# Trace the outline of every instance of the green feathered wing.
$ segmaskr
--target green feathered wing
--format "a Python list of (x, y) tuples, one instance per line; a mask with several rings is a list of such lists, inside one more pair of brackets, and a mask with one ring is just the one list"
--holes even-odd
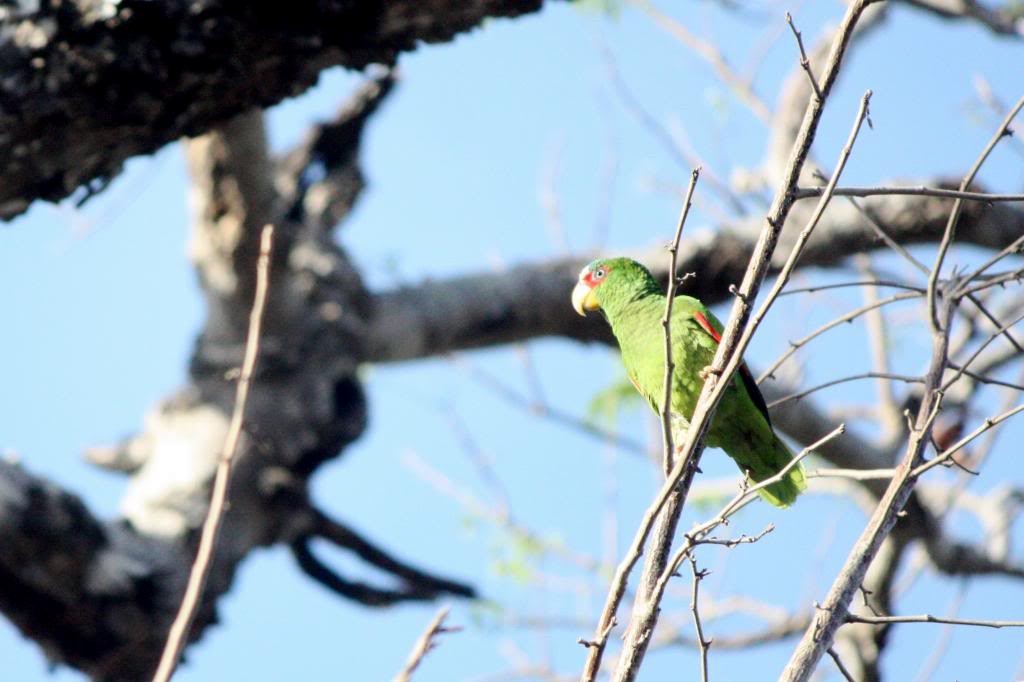
[[(773, 431), (765, 402), (749, 370), (744, 363), (737, 372), (719, 405), (707, 437), (707, 444), (724, 450), (755, 483), (777, 474), (793, 459), (793, 453)], [(674, 371), (671, 401), (675, 441), (681, 443), (704, 383), (700, 372), (712, 363), (723, 326), (698, 299), (680, 295), (673, 302), (672, 326)], [(647, 295), (632, 298), (620, 306), (606, 306), (605, 310), (621, 349), (624, 364), (630, 379), (656, 412), (660, 413), (664, 378), (664, 337), (660, 319), (664, 310), (665, 296), (651, 292)], [(786, 507), (793, 503), (800, 492), (807, 488), (802, 466), (796, 465), (778, 482), (759, 490), (760, 496), (775, 506)]]

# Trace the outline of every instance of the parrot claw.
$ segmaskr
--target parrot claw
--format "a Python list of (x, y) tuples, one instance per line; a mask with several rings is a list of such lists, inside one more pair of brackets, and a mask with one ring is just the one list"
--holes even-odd
[(720, 374), (720, 372), (715, 371), (712, 366), (708, 365), (701, 369), (699, 373), (699, 376), (702, 381), (706, 381), (710, 375), (715, 374)]

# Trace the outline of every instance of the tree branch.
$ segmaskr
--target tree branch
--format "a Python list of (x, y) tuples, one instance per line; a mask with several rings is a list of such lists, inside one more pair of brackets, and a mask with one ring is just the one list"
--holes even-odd
[(541, 0), (489, 0), (422, 2), (415, 0), (370, 0), (363, 2), (234, 3), (223, 0), (182, 0), (150, 3), (64, 3), (58, 11), (46, 3), (35, 4), (35, 11), (7, 10), (0, 17), (5, 78), (0, 86), (0, 166), (6, 170), (0, 188), (0, 220), (22, 213), (35, 200), (59, 201), (86, 184), (94, 193), (120, 172), (122, 164), (132, 156), (151, 153), (184, 135), (197, 135), (252, 107), (266, 107), (311, 88), (324, 68), (337, 65), (360, 69), (372, 63), (394, 64), (398, 55), (426, 42), (445, 42), (493, 17), (519, 15), (539, 9)]
[[(547, 336), (614, 343), (610, 333), (600, 320), (580, 320), (565, 300), (588, 256), (582, 256), (514, 267), (510, 276), (497, 277), (489, 273), (422, 282), (375, 294), (371, 300), (371, 315), (359, 356), (366, 362), (395, 362)], [(709, 305), (729, 299), (728, 287), (740, 281), (756, 244), (757, 225), (745, 219), (719, 227), (714, 233), (698, 233), (680, 244), (677, 274), (696, 272), (697, 276), (681, 284), (679, 293), (697, 297)], [(812, 235), (801, 258), (801, 266), (833, 267), (844, 263), (851, 253), (861, 253), (885, 247), (857, 207), (833, 202)], [(901, 245), (932, 242), (940, 237), (949, 214), (949, 201), (943, 197), (916, 195), (889, 195), (867, 198), (861, 205)], [(976, 201), (965, 204), (958, 227), (958, 241), (999, 250), (1014, 242), (1024, 230), (1024, 209), (1005, 204), (990, 206)], [(630, 254), (646, 264), (663, 283), (668, 279), (661, 249), (651, 249)], [(790, 220), (807, 219), (808, 215), (798, 203)], [(920, 184), (939, 188), (947, 184), (943, 179)], [(781, 243), (788, 244), (789, 236), (784, 232)], [(771, 266), (775, 273), (782, 263)]]

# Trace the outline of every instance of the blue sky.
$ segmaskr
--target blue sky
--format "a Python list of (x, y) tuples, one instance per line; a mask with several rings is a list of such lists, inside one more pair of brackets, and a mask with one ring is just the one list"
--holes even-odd
[[(710, 168), (725, 176), (734, 165), (754, 166), (763, 156), (765, 131), (694, 56), (634, 10), (613, 19), (557, 5), (516, 21), (493, 21), (447, 45), (427, 46), (401, 59), (401, 86), (369, 126), (363, 154), (370, 187), (338, 236), (374, 288), (473, 271), (501, 276), (508, 265), (591, 249), (607, 227), (606, 252), (666, 242), (674, 226), (679, 199), (656, 186), (684, 184), (687, 173), (623, 107), (608, 79), (607, 54), (644, 107), (665, 127), (685, 133)], [(315, 477), (315, 497), (329, 510), (412, 562), (474, 582), (493, 605), (455, 604), (451, 622), (467, 628), (446, 638), (420, 671), (421, 680), (467, 679), (507, 670), (523, 657), (572, 675), (583, 659), (576, 637), (590, 634), (605, 585), (553, 556), (535, 556), (503, 531), (436, 490), (418, 474), (424, 463), (488, 504), (498, 494), (483, 481), (452, 423), (460, 423), (494, 464), (517, 521), (550, 539), (602, 558), (608, 551), (608, 533), (617, 538), (617, 559), (657, 483), (648, 464), (508, 404), (473, 377), (480, 370), (528, 395), (524, 356), (539, 375), (548, 404), (582, 416), (591, 397), (620, 378), (616, 356), (603, 349), (544, 339), (521, 349), (499, 349), (366, 371), (372, 423), (365, 436)], [(202, 317), (200, 297), (187, 258), (187, 181), (180, 147), (173, 144), (151, 157), (133, 160), (107, 191), (84, 207), (39, 205), (0, 233), (3, 338), (0, 446), (32, 469), (79, 493), (101, 516), (115, 515), (124, 480), (84, 464), (83, 449), (117, 440), (137, 429), (146, 410), (185, 380), (187, 358)], [(815, 151), (828, 164), (836, 157), (864, 90), (871, 87), (874, 129), (863, 131), (845, 177), (850, 185), (925, 175), (958, 175), (969, 165), (996, 125), (970, 105), (973, 79), (980, 73), (1005, 101), (1018, 97), (1020, 45), (896, 8), (889, 24), (860, 44), (826, 113)], [(389, 679), (437, 605), (371, 610), (337, 599), (299, 574), (285, 550), (258, 551), (243, 565), (232, 593), (222, 601), (222, 622), (190, 650), (179, 680)], [(863, 520), (851, 502), (810, 496), (789, 514), (758, 505), (735, 522), (732, 532), (756, 532), (771, 520), (778, 528), (766, 541), (729, 552), (704, 551), (700, 562), (715, 571), (704, 586), (709, 599), (745, 593), (792, 610), (821, 598)], [(935, 679), (973, 678), (982, 652), (995, 680), (1021, 676), (1024, 633), (965, 629), (957, 629)], [(858, 292), (835, 292), (784, 304), (767, 320), (747, 358), (762, 367), (792, 339), (860, 301)], [(278, 151), (296, 142), (309, 122), (328, 116), (358, 81), (358, 75), (331, 70), (314, 91), (270, 111), (271, 142)], [(733, 63), (741, 65), (786, 7), (736, 20), (707, 3), (693, 3), (680, 19), (724, 48)], [(843, 329), (802, 358), (808, 382), (868, 368), (863, 328)], [(50, 675), (39, 648), (0, 619), (0, 651), (5, 679), (80, 679), (65, 667)], [(912, 679), (941, 633), (938, 626), (907, 626), (896, 631), (886, 664), (892, 679)], [(970, 585), (963, 616), (1017, 618), (1024, 591), (1017, 583), (990, 578)], [(741, 654), (713, 653), (712, 674), (721, 680), (773, 676), (793, 646), (788, 642)], [(925, 576), (898, 601), (902, 613), (944, 610), (959, 588), (954, 581)], [(757, 90), (770, 104), (794, 60), (794, 45), (785, 33), (767, 55)], [(1024, 177), (1019, 155), (1001, 148), (981, 175), (992, 190), (1019, 191)], [(514, 613), (580, 619), (587, 627), (533, 632), (495, 627), (496, 615)], [(667, 648), (651, 654), (643, 679), (663, 679), (697, 669), (693, 652)], [(838, 3), (806, 3), (794, 14), (808, 41), (842, 11)], [(908, 372), (921, 371), (920, 337), (909, 331), (893, 339), (895, 360)], [(980, 491), (1021, 476), (1003, 451), (974, 487)], [(549, 229), (540, 190), (547, 184), (557, 192), (565, 234)], [(864, 382), (821, 395), (826, 404), (871, 399), (873, 388)], [(649, 436), (648, 415), (630, 410), (616, 426), (637, 439)], [(732, 464), (713, 451), (703, 466), (708, 476), (733, 475)], [(688, 585), (681, 583), (665, 606), (686, 617)], [(714, 213), (697, 209), (687, 232), (714, 228)], [(710, 626), (722, 635), (753, 624), (735, 615)], [(353, 574), (363, 570), (344, 556), (330, 560)], [(893, 319), (916, 321), (909, 306)], [(1020, 425), (1010, 425), (1005, 440), (1022, 435)], [(691, 511), (683, 526), (703, 517)]]

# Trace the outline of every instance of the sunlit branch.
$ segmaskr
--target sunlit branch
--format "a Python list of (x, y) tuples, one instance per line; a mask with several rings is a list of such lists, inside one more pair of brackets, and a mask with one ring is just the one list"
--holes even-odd
[(849, 323), (858, 317), (869, 311), (896, 302), (917, 298), (922, 295), (916, 291), (910, 291), (891, 296), (860, 307), (823, 325), (809, 334), (796, 341), (789, 341), (790, 347), (756, 379), (758, 384), (762, 383), (766, 379), (773, 376), (775, 371), (799, 349), (814, 339), (828, 331), (844, 323)]
[(963, 619), (938, 617), (927, 614), (906, 616), (865, 616), (854, 614), (848, 614), (847, 623), (863, 623), (876, 625), (898, 623), (933, 623), (984, 627), (996, 629), (1010, 627), (1008, 628), (1024, 627), (1024, 621)]
[(919, 377), (883, 372), (867, 372), (840, 378), (823, 383), (802, 391), (785, 396), (768, 404), (770, 409), (790, 401), (799, 400), (806, 396), (821, 390), (827, 388), (852, 381), (866, 379), (879, 379), (909, 383), (923, 383), (923, 378)]
[[(943, 264), (946, 254), (953, 240), (955, 231), (963, 206), (963, 199), (956, 199), (940, 243), (937, 254), (928, 279), (928, 292), (927, 297), (929, 309), (929, 320), (933, 331), (938, 331), (939, 322), (937, 292)], [(981, 167), (1000, 140), (1009, 134), (1009, 126), (1020, 110), (1024, 105), (1024, 97), (1021, 97), (1016, 104), (1007, 114), (960, 184), (959, 190), (964, 191), (970, 186)]]
[[(899, 195), (906, 196), (925, 196), (965, 200), (986, 203), (1013, 202), (1024, 202), (1024, 194), (1008, 194), (977, 192), (932, 187), (918, 186), (909, 187), (893, 186), (859, 187), (837, 187), (832, 194), (836, 196), (854, 197), (887, 196)], [(803, 187), (797, 189), (795, 193), (797, 199), (811, 198), (821, 196), (826, 188), (822, 187)]]
[(692, 202), (693, 193), (700, 175), (700, 167), (692, 171), (690, 181), (683, 204), (674, 237), (669, 247), (669, 275), (666, 293), (666, 301), (661, 324), (663, 329), (664, 355), (665, 367), (663, 379), (662, 405), (660, 413), (663, 441), (663, 469), (666, 476), (670, 473), (673, 466), (674, 449), (672, 429), (672, 406), (673, 376), (675, 368), (672, 348), (673, 340), (671, 326), (672, 311), (677, 289), (678, 280), (676, 276), (679, 245)]
[(1000, 423), (1010, 418), (1024, 410), (1024, 403), (993, 417), (986, 418), (980, 426), (948, 448), (931, 460), (916, 467), (912, 473), (912, 477), (917, 477), (934, 467), (949, 461), (953, 455), (976, 438)]

